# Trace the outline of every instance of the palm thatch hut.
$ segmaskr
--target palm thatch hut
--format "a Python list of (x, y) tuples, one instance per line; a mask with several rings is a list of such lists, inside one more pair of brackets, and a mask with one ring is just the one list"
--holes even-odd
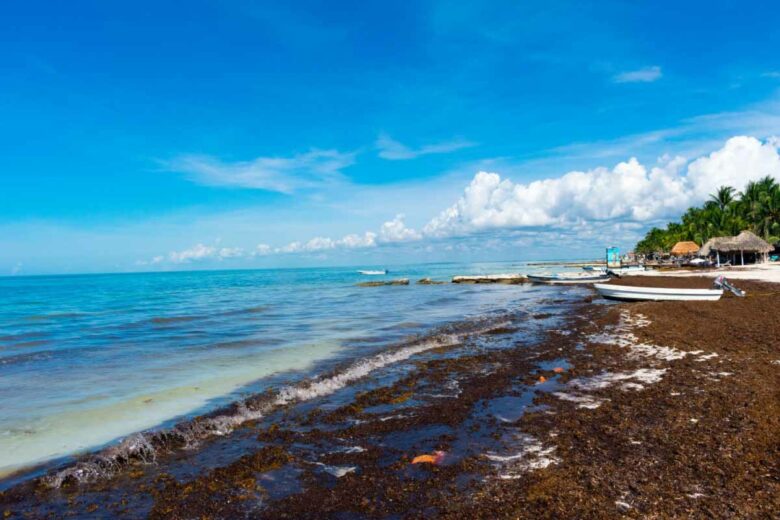
[(699, 252), (699, 256), (709, 256), (714, 252), (717, 257), (717, 262), (720, 266), (722, 254), (729, 258), (732, 264), (739, 263), (744, 266), (747, 258), (748, 263), (758, 263), (767, 261), (767, 255), (774, 249), (771, 245), (750, 231), (743, 231), (735, 237), (716, 237), (711, 239), (703, 245)]
[(686, 256), (696, 254), (700, 250), (699, 245), (692, 241), (680, 241), (675, 244), (671, 250), (671, 254), (674, 256)]

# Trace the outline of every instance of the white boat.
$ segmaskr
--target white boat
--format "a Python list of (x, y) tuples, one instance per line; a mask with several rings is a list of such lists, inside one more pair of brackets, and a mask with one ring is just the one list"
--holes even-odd
[(597, 266), (589, 265), (587, 266), (582, 266), (582, 269), (586, 271), (593, 272), (606, 272), (607, 268), (604, 266)]
[(578, 273), (560, 273), (562, 274), (544, 275), (527, 275), (529, 281), (536, 283), (555, 284), (587, 284), (608, 281), (611, 277), (605, 273), (596, 274)]
[(630, 286), (606, 284), (597, 283), (593, 286), (601, 296), (611, 299), (635, 301), (716, 301), (720, 299), (723, 293), (723, 289), (696, 289), (674, 288), (634, 287)]
[(359, 270), (358, 273), (364, 275), (384, 275), (388, 274), (388, 272), (385, 268), (385, 270)]
[(606, 271), (619, 275), (628, 274), (632, 273), (645, 271), (647, 269), (643, 266), (639, 265), (633, 265), (631, 266), (624, 266), (616, 268), (612, 268), (606, 269)]

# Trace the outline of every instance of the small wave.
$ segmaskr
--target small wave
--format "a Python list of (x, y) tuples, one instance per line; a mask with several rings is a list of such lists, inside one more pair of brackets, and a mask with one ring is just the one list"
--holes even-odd
[(25, 319), (28, 321), (51, 321), (63, 319), (70, 319), (84, 317), (89, 316), (89, 313), (75, 312), (57, 312), (53, 313), (27, 316)]
[(227, 311), (220, 313), (224, 316), (233, 316), (249, 314), (262, 314), (268, 312), (272, 307), (269, 305), (258, 305), (256, 306), (250, 307)]
[(179, 423), (170, 429), (142, 432), (131, 435), (115, 445), (45, 476), (40, 479), (43, 484), (52, 488), (58, 488), (67, 483), (81, 484), (112, 478), (123, 468), (133, 462), (154, 463), (161, 453), (195, 446), (200, 442), (211, 437), (226, 435), (248, 421), (258, 420), (277, 408), (329, 395), (367, 376), (374, 371), (432, 349), (455, 346), (470, 335), (483, 333), (496, 328), (506, 327), (511, 323), (506, 319), (500, 320), (490, 319), (463, 323), (445, 328), (428, 336), (417, 338), (385, 351), (349, 364), (344, 369), (297, 384), (283, 387), (275, 393), (263, 393), (235, 403), (223, 409)]
[(185, 315), (187, 316), (172, 316), (156, 317), (149, 319), (150, 323), (158, 325), (163, 325), (177, 323), (194, 321), (200, 318), (199, 316)]
[(4, 335), (0, 336), (0, 342), (10, 342), (37, 338), (44, 337), (45, 333), (38, 331), (33, 331), (16, 334), (12, 334)]
[(53, 350), (44, 350), (46, 351), (32, 352), (0, 357), (0, 365), (8, 366), (29, 363), (41, 362), (52, 358), (57, 352)]

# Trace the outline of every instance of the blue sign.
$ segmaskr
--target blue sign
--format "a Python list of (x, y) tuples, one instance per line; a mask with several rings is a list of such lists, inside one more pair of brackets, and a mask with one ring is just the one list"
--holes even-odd
[(618, 247), (609, 247), (606, 251), (606, 262), (608, 268), (616, 268), (621, 266), (620, 258), (620, 253)]

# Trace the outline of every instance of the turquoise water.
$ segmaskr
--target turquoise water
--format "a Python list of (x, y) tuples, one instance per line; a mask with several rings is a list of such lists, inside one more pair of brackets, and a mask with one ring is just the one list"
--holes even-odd
[[(0, 278), (0, 475), (105, 445), (133, 432), (159, 427), (174, 420), (209, 411), (269, 387), (310, 378), (346, 360), (353, 360), (402, 345), (409, 339), (444, 324), (524, 306), (531, 309), (539, 299), (550, 295), (549, 288), (497, 285), (413, 285), (422, 276), (446, 281), (455, 274), (484, 274), (506, 272), (531, 272), (538, 269), (521, 264), (498, 263), (461, 265), (449, 264), (391, 267), (389, 276), (363, 276), (354, 268), (303, 269)], [(360, 281), (409, 277), (411, 286), (362, 288), (354, 285)]]

